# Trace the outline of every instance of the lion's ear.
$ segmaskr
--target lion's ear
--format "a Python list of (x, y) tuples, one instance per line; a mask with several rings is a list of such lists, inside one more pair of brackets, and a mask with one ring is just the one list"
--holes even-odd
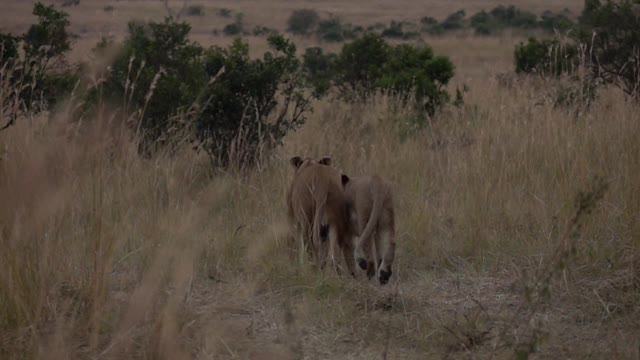
[(331, 166), (332, 161), (330, 157), (323, 157), (319, 162), (320, 164), (328, 166)]
[(301, 157), (299, 156), (293, 156), (289, 161), (292, 166), (296, 169), (298, 169), (302, 163), (303, 161)]
[(345, 187), (350, 180), (350, 179), (347, 175), (343, 174), (341, 175), (341, 179), (343, 187)]

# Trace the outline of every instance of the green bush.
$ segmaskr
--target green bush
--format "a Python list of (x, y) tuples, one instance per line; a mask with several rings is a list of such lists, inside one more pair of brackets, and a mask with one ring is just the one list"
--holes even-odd
[(346, 40), (355, 38), (359, 32), (363, 29), (359, 28), (355, 28), (350, 24), (346, 24), (342, 22), (339, 18), (330, 18), (330, 19), (319, 21), (316, 32), (317, 35), (321, 40), (329, 42), (341, 42)]
[(496, 21), (499, 25), (506, 27), (510, 27), (528, 29), (534, 29), (537, 25), (537, 16), (532, 13), (518, 9), (513, 6), (499, 6), (491, 10), (490, 14)]
[(270, 28), (263, 26), (256, 25), (251, 33), (255, 36), (265, 36), (278, 34), (278, 30)]
[(70, 50), (70, 35), (67, 30), (70, 23), (66, 13), (55, 10), (52, 6), (48, 7), (40, 3), (34, 5), (33, 15), (38, 16), (38, 23), (31, 26), (23, 37), (25, 51), (28, 57), (36, 57), (42, 59), (51, 59), (62, 55)]
[(232, 16), (232, 12), (230, 9), (224, 8), (219, 8), (221, 9), (217, 9), (216, 14), (221, 17), (225, 18), (229, 18)]
[(539, 27), (548, 32), (560, 31), (561, 32), (566, 32), (575, 26), (574, 22), (566, 15), (561, 13), (557, 14), (547, 10), (542, 14), (541, 19), (539, 23)]
[(235, 23), (227, 24), (223, 29), (223, 33), (228, 36), (234, 36), (241, 35), (243, 31), (243, 27), (242, 23), (233, 22)]
[(536, 15), (532, 13), (518, 9), (513, 6), (506, 7), (504, 6), (498, 6), (489, 12), (481, 11), (473, 15), (470, 20), (470, 26), (474, 29), (476, 34), (483, 35), (489, 35), (497, 33), (507, 28), (530, 29), (534, 29), (539, 26), (538, 19)]
[(0, 63), (2, 66), (7, 65), (11, 67), (18, 58), (19, 53), (18, 49), (20, 45), (21, 38), (8, 34), (0, 33)]
[(435, 18), (426, 16), (422, 18), (421, 19), (421, 24), (425, 26), (433, 26), (438, 24), (438, 22)]
[(464, 10), (460, 10), (450, 15), (439, 25), (443, 31), (449, 31), (462, 29), (464, 27), (465, 23), (466, 12)]
[(587, 56), (591, 56), (589, 63), (592, 67), (593, 76), (607, 83), (615, 84), (628, 94), (640, 99), (640, 10), (640, 0), (601, 1), (597, 0), (585, 0), (585, 6), (580, 21), (580, 29), (578, 35), (578, 41), (588, 46)]
[(297, 35), (308, 35), (312, 33), (315, 29), (317, 25), (320, 18), (316, 11), (311, 9), (301, 9), (299, 10), (295, 10), (290, 16), (287, 22), (287, 31)]
[(490, 35), (498, 33), (507, 28), (521, 29), (528, 30), (540, 28), (548, 32), (561, 31), (567, 31), (573, 26), (573, 22), (567, 17), (566, 13), (558, 14), (549, 11), (545, 11), (542, 15), (540, 21), (536, 15), (530, 12), (518, 9), (513, 6), (498, 6), (488, 12), (483, 10), (473, 15), (470, 19), (470, 26), (474, 29), (476, 34), (483, 35)]
[(390, 25), (382, 31), (381, 35), (384, 37), (402, 39), (410, 39), (418, 37), (419, 35), (416, 31), (405, 31), (404, 26), (407, 25), (412, 25), (407, 23), (401, 22), (391, 21)]
[(557, 75), (570, 73), (576, 70), (578, 58), (578, 50), (575, 44), (569, 43), (562, 43), (556, 39), (551, 39), (539, 40), (535, 38), (529, 38), (527, 44), (519, 43), (515, 49), (514, 54), (516, 69), (516, 73), (537, 73), (543, 75)]
[[(304, 82), (298, 74), (301, 65), (296, 56), (296, 46), (278, 34), (268, 38), (270, 48), (274, 51), (265, 53), (262, 59), (250, 60), (248, 45), (238, 40), (227, 49), (215, 47), (208, 50), (205, 55), (205, 60), (207, 75), (212, 78), (224, 66), (224, 73), (210, 86), (205, 96), (210, 99), (209, 104), (195, 122), (197, 138), (203, 148), (219, 165), (226, 166), (231, 162), (242, 165), (252, 164), (263, 150), (267, 150), (280, 143), (288, 131), (296, 128), (304, 122), (306, 113), (310, 110), (310, 100), (304, 93)], [(277, 105), (282, 105), (275, 114)]]
[(499, 30), (498, 27), (499, 27), (494, 18), (487, 12), (483, 10), (473, 15), (470, 19), (470, 26), (474, 29), (476, 34), (481, 35), (488, 35), (493, 34)]
[(327, 93), (331, 87), (332, 81), (335, 77), (335, 64), (337, 57), (335, 54), (325, 54), (322, 48), (318, 47), (313, 47), (311, 48), (307, 48), (303, 57), (303, 63), (302, 67), (307, 81), (313, 87), (315, 96), (321, 96)]
[(65, 7), (76, 6), (80, 4), (80, 0), (64, 0), (61, 5), (63, 7)]
[[(105, 99), (115, 104), (121, 104), (123, 99), (127, 99), (127, 107), (123, 110), (128, 113), (144, 109), (144, 113), (140, 115), (139, 127), (143, 132), (142, 149), (148, 150), (149, 146), (169, 130), (171, 125), (170, 116), (175, 115), (179, 108), (191, 103), (196, 97), (199, 90), (206, 84), (207, 78), (201, 59), (204, 50), (198, 45), (188, 40), (190, 26), (185, 23), (177, 23), (168, 17), (164, 22), (157, 23), (151, 22), (147, 24), (132, 22), (128, 24), (128, 35), (124, 42), (122, 51), (112, 64), (110, 76), (99, 91)], [(97, 100), (98, 88), (90, 95), (90, 99)]]
[[(206, 151), (216, 166), (251, 165), (261, 151), (277, 144), (289, 130), (301, 124), (309, 107), (309, 99), (303, 93), (303, 79), (298, 74), (301, 65), (295, 56), (295, 46), (280, 36), (271, 36), (268, 41), (272, 51), (265, 53), (262, 59), (250, 60), (248, 45), (237, 38), (229, 48), (214, 47), (206, 49), (189, 40), (190, 26), (167, 18), (164, 22), (144, 24), (130, 23), (128, 36), (123, 45), (123, 50), (113, 64), (111, 74), (100, 90), (107, 100), (117, 105), (127, 98), (127, 113), (137, 113), (143, 138), (140, 151), (150, 155), (155, 148), (171, 142), (175, 130), (186, 127), (193, 130), (193, 139), (197, 148)], [(273, 117), (278, 104), (278, 113)]]
[[(463, 10), (459, 10), (454, 13), (450, 14), (445, 20), (440, 23), (435, 22), (433, 25), (427, 25), (423, 27), (423, 31), (436, 35), (442, 34), (449, 31), (462, 30), (466, 25), (466, 12)], [(425, 21), (431, 22), (427, 20)]]
[(10, 76), (9, 80), (13, 91), (2, 98), (3, 108), (10, 102), (18, 105), (19, 110), (37, 112), (52, 107), (71, 92), (79, 78), (78, 73), (63, 61), (66, 54), (70, 50), (71, 36), (67, 29), (69, 25), (68, 14), (55, 10), (52, 6), (48, 7), (40, 3), (35, 3), (32, 14), (37, 16), (38, 21), (29, 27), (26, 33), (21, 36), (0, 33), (0, 68), (4, 68)]
[(237, 14), (234, 22), (230, 24), (227, 24), (223, 29), (223, 33), (228, 36), (233, 36), (242, 35), (244, 30), (243, 15), (241, 14)]
[(406, 101), (411, 100), (416, 102), (422, 110), (431, 115), (444, 103), (450, 99), (445, 87), (453, 76), (454, 69), (453, 65), (448, 58), (434, 55), (432, 50), (429, 46), (419, 47), (407, 44), (392, 46), (386, 43), (381, 36), (374, 34), (366, 34), (361, 38), (345, 45), (335, 61), (335, 83), (341, 94), (349, 98), (366, 96), (376, 91), (382, 90), (394, 92)]
[(370, 33), (348, 44), (344, 45), (341, 52), (336, 59), (336, 84), (343, 95), (350, 95), (361, 94), (366, 95), (377, 89), (377, 82), (384, 74), (384, 69), (391, 55), (392, 47), (386, 43), (381, 36)]
[(205, 13), (204, 8), (202, 5), (191, 5), (187, 7), (186, 11), (186, 15), (189, 16), (204, 16)]

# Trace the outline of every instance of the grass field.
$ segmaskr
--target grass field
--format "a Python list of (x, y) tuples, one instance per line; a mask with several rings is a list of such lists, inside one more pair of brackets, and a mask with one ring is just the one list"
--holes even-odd
[[(507, 85), (500, 75), (513, 72), (513, 46), (525, 37), (508, 33), (491, 38), (460, 34), (420, 39), (453, 60), (457, 72), (450, 89), (468, 85), (464, 106), (446, 108), (420, 130), (407, 133), (409, 114), (384, 93), (354, 104), (328, 99), (317, 101), (304, 127), (286, 136), (283, 146), (248, 173), (210, 171), (208, 159), (189, 150), (145, 160), (138, 155), (136, 145), (108, 114), (81, 126), (67, 122), (64, 112), (21, 120), (0, 135), (0, 359), (86, 359), (309, 359), (554, 358), (638, 359), (640, 350), (640, 108), (615, 88), (603, 88), (594, 104), (554, 107), (548, 92), (558, 85), (555, 81), (512, 77)], [(294, 172), (287, 161), (292, 155), (333, 158), (335, 166), (350, 175), (381, 173), (393, 181), (397, 208), (397, 247), (392, 282), (382, 287), (361, 273), (354, 279), (321, 273), (291, 263), (286, 253), (285, 189)], [(203, 1), (205, 16), (184, 18), (194, 24), (193, 40), (208, 44), (227, 44), (232, 38), (210, 35), (229, 21), (214, 14), (218, 7), (242, 12), (248, 23), (282, 29), (291, 10), (308, 7), (338, 15), (358, 25), (431, 15), (440, 19), (461, 8), (471, 12), (501, 4), (494, 1), (283, 1), (238, 0), (233, 2)], [(130, 19), (158, 19), (167, 13), (161, 1), (83, 1), (69, 8), (73, 32), (79, 34), (71, 58), (82, 59), (103, 34), (124, 35)], [(24, 31), (31, 22), (32, 1), (5, 0), (0, 15), (0, 31)], [(583, 2), (519, 1), (506, 2), (537, 12), (567, 8), (578, 15)], [(263, 37), (248, 39), (256, 55), (267, 48)], [(314, 44), (310, 39), (295, 39), (300, 48)]]

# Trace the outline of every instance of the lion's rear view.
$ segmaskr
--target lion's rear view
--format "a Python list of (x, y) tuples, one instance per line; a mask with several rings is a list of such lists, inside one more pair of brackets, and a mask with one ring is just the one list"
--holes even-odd
[(351, 241), (352, 231), (349, 223), (345, 196), (342, 188), (341, 175), (335, 168), (331, 167), (329, 157), (318, 161), (293, 157), (290, 161), (296, 172), (287, 194), (288, 215), (291, 227), (296, 230), (301, 244), (300, 248), (306, 248), (308, 253), (315, 258), (320, 267), (324, 267), (330, 246), (329, 233), (335, 234), (335, 239), (331, 239), (342, 249), (343, 255), (349, 271), (352, 275), (355, 274), (355, 265), (353, 257), (353, 245)]
[(371, 176), (353, 177), (344, 185), (352, 226), (359, 237), (355, 251), (355, 257), (358, 264), (371, 277), (376, 273), (381, 284), (386, 284), (391, 276), (393, 263), (395, 255), (395, 213), (391, 185), (387, 180), (375, 175)]

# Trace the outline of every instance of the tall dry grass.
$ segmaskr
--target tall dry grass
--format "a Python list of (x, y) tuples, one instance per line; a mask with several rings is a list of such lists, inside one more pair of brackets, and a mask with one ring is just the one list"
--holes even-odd
[[(390, 358), (458, 357), (497, 354), (504, 357), (530, 343), (544, 355), (634, 357), (637, 353), (639, 278), (640, 156), (638, 106), (610, 88), (590, 107), (559, 108), (544, 100), (545, 91), (555, 84), (523, 79), (507, 89), (492, 80), (468, 83), (471, 89), (462, 108), (449, 108), (419, 128), (414, 113), (383, 94), (354, 105), (331, 98), (318, 103), (305, 126), (285, 139), (285, 144), (250, 172), (213, 171), (206, 160), (188, 149), (147, 159), (138, 156), (136, 139), (113, 111), (76, 123), (54, 113), (50, 119), (28, 115), (0, 134), (0, 356), (7, 359), (18, 358), (363, 358), (387, 353)], [(379, 173), (393, 181), (397, 208), (397, 252), (392, 284), (383, 288), (367, 282), (362, 274), (355, 280), (310, 271), (290, 262), (286, 255), (284, 195), (291, 172), (287, 160), (291, 155), (328, 156), (348, 175)], [(583, 222), (574, 240), (575, 250), (549, 285), (551, 306), (535, 310), (535, 327), (527, 322), (508, 322), (504, 319), (525, 319), (509, 306), (512, 302), (526, 307), (529, 300), (509, 283), (533, 281), (532, 274), (551, 265), (574, 210), (572, 202), (579, 191), (589, 188), (595, 175), (605, 179), (609, 189)], [(542, 329), (549, 335), (546, 343), (525, 334)]]

